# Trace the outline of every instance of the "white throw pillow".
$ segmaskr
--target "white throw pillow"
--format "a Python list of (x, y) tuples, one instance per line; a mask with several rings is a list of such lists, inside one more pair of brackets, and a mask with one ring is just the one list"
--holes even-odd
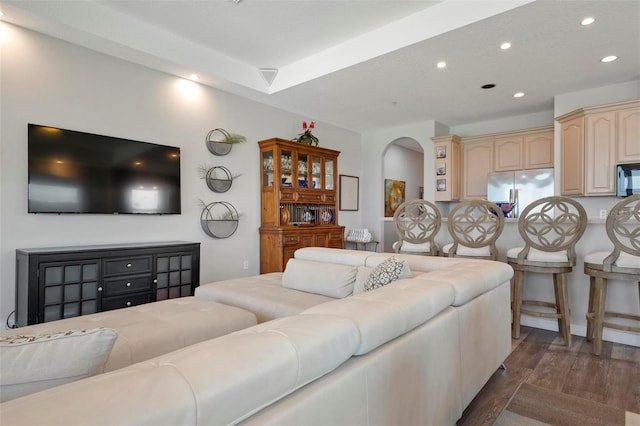
[(282, 277), (282, 287), (328, 296), (335, 298), (343, 298), (352, 294), (357, 271), (357, 267), (349, 265), (345, 265), (323, 262), (319, 262), (292, 258), (288, 261)]
[(96, 374), (102, 373), (106, 362), (117, 337), (117, 332), (109, 327), (83, 330), (74, 330), (41, 334), (4, 334), (0, 338), (0, 402), (6, 401)]
[(374, 268), (365, 266), (358, 266), (356, 278), (353, 289), (353, 295), (359, 294), (365, 292), (365, 284), (367, 281)]
[(407, 261), (400, 261), (395, 256), (391, 256), (377, 266), (370, 274), (364, 286), (364, 291), (370, 291), (384, 286), (399, 279), (408, 278), (412, 275)]

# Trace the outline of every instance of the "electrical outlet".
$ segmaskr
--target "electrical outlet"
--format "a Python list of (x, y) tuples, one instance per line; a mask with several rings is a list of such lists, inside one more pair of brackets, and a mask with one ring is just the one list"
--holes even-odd
[(246, 270), (249, 268), (249, 264), (248, 260), (244, 260), (243, 263), (243, 269)]
[(606, 219), (607, 217), (608, 211), (605, 209), (601, 209), (600, 212), (600, 219)]

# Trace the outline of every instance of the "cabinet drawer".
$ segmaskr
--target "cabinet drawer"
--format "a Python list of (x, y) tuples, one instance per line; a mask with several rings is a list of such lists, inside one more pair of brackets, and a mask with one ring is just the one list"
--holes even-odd
[(284, 246), (296, 245), (299, 243), (300, 239), (298, 234), (285, 234), (284, 236), (283, 234), (282, 242)]
[(152, 297), (151, 293), (147, 293), (143, 294), (139, 294), (126, 296), (122, 296), (107, 298), (102, 299), (102, 311), (110, 310), (129, 307), (143, 304), (152, 302)]
[(342, 242), (343, 240), (343, 232), (331, 232), (329, 236), (330, 241), (337, 241)]
[(305, 192), (301, 191), (300, 193), (299, 191), (299, 200), (302, 201), (310, 201), (321, 202), (322, 200), (322, 193), (314, 192)]
[(152, 260), (151, 256), (147, 256), (143, 257), (110, 259), (104, 261), (104, 276), (126, 274), (133, 274), (151, 272), (152, 268)]
[(293, 192), (283, 191), (281, 191), (280, 196), (280, 200), (283, 201), (294, 201), (296, 198)]
[(152, 280), (151, 275), (143, 275), (141, 276), (125, 277), (114, 279), (104, 280), (103, 293), (104, 297), (108, 297), (118, 295), (138, 292), (152, 289)]

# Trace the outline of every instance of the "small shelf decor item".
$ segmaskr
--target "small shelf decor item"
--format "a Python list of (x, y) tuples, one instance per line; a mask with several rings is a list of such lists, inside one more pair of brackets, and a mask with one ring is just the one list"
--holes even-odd
[(237, 134), (233, 134), (221, 128), (217, 128), (210, 131), (205, 138), (206, 146), (211, 153), (217, 156), (223, 156), (228, 154), (231, 150), (234, 144), (241, 143), (246, 141), (246, 137)]
[(229, 203), (224, 201), (220, 202), (214, 202), (206, 205), (201, 201), (204, 206), (201, 215), (200, 221), (203, 231), (210, 237), (221, 239), (227, 238), (234, 234), (238, 226), (239, 215), (234, 206)]
[(306, 121), (303, 121), (302, 124), (303, 132), (299, 134), (297, 138), (294, 139), (294, 141), (308, 145), (312, 145), (319, 146), (319, 139), (310, 132), (315, 128), (315, 122), (311, 121), (308, 125)]
[(227, 192), (231, 188), (233, 180), (235, 178), (227, 168), (223, 166), (219, 166), (211, 167), (207, 165), (200, 165), (199, 171), (201, 178), (205, 180), (207, 185), (212, 192), (221, 193)]

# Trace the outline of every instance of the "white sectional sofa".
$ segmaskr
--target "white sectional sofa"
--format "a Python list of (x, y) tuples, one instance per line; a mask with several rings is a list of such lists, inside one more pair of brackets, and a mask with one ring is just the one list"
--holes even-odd
[[(507, 264), (481, 260), (395, 255), (408, 263), (411, 271), (408, 278), (400, 279), (377, 290), (349, 295), (349, 286), (358, 288), (390, 254), (311, 248), (296, 251), (297, 267), (282, 273), (201, 285), (195, 295), (253, 311), (262, 323), (129, 366), (0, 404), (1, 425), (78, 424), (131, 425), (217, 425), (236, 424), (261, 425), (453, 425), (470, 402), (510, 352), (510, 279), (513, 273)], [(308, 290), (324, 293), (317, 297)]]

